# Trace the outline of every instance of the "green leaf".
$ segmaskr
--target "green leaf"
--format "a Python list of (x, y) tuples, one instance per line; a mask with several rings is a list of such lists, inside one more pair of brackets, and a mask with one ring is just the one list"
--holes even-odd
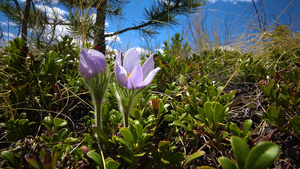
[(162, 158), (161, 157), (161, 161), (165, 164), (170, 164), (170, 162), (169, 161)]
[(229, 129), (231, 133), (237, 136), (241, 137), (241, 133), (242, 134), (240, 130), (236, 124), (235, 123), (231, 123), (229, 126)]
[(196, 152), (189, 156), (189, 157), (186, 161), (183, 166), (184, 167), (190, 162), (195, 159), (205, 154), (206, 153), (202, 151), (198, 151)]
[(213, 112), (212, 103), (208, 102), (207, 101), (204, 105), (204, 113), (207, 119), (208, 117), (209, 121), (213, 121), (213, 116), (214, 116)]
[(1, 154), (5, 160), (7, 160), (10, 165), (15, 168), (19, 168), (18, 163), (18, 162), (13, 154), (8, 151), (2, 151)]
[(35, 155), (31, 154), (25, 154), (25, 156), (24, 156), (26, 161), (33, 167), (37, 169), (44, 169), (44, 168), (43, 164), (39, 161), (37, 159)]
[(294, 116), (292, 120), (292, 122), (295, 132), (298, 132), (300, 128), (300, 116)]
[(186, 129), (186, 126), (181, 122), (177, 120), (172, 123), (177, 126), (182, 127), (185, 129)]
[(212, 113), (213, 115), (213, 121), (212, 121), (214, 125), (216, 125), (220, 122), (222, 122), (225, 116), (224, 110), (225, 112), (225, 110), (223, 105), (217, 102), (215, 103), (214, 112)]
[(120, 165), (121, 164), (115, 161), (111, 158), (106, 158), (108, 159), (105, 159), (106, 168), (109, 169), (117, 169)]
[(126, 151), (130, 150), (128, 151), (132, 151), (130, 153), (134, 150), (132, 150), (133, 148), (133, 144), (128, 144), (130, 143), (125, 140), (126, 139), (116, 137), (114, 138), (129, 150)]
[(214, 86), (210, 86), (208, 91), (210, 95), (212, 98), (217, 96), (217, 94), (216, 90)]
[(26, 119), (26, 115), (27, 117), (26, 113), (21, 113), (19, 119)]
[(250, 119), (246, 120), (245, 120), (243, 125), (243, 129), (244, 137), (248, 132), (249, 131), (250, 131), (252, 124), (252, 120)]
[(58, 133), (58, 141), (60, 141), (68, 131), (68, 129), (65, 128), (61, 129)]
[(93, 151), (89, 151), (87, 154), (87, 156), (91, 158), (97, 165), (98, 166), (101, 168), (104, 168), (103, 165), (102, 157), (97, 153)]
[(20, 137), (24, 137), (26, 133), (28, 127), (29, 121), (28, 119), (19, 119), (18, 122), (18, 127), (20, 131)]
[(170, 144), (170, 141), (160, 141), (158, 145), (158, 147), (161, 152), (165, 152), (168, 148)]
[(105, 144), (109, 144), (108, 138), (109, 139), (108, 135), (101, 129), (98, 127), (93, 127), (92, 130), (96, 133), (98, 138), (99, 138), (100, 142)]
[(143, 126), (140, 124), (135, 124), (134, 126), (136, 130), (137, 139), (138, 143), (141, 139), (143, 135)]
[(184, 153), (180, 152), (177, 152), (173, 154), (168, 160), (169, 160), (171, 164), (178, 164), (186, 159), (186, 155)]
[(215, 168), (208, 166), (201, 166), (197, 167), (197, 169), (215, 169)]
[(222, 132), (222, 134), (220, 136), (220, 141), (221, 141), (227, 137), (228, 137), (229, 133), (225, 131), (226, 132)]
[(219, 156), (218, 161), (222, 167), (224, 169), (238, 169), (235, 163), (228, 158), (226, 157), (220, 157)]
[(91, 137), (89, 133), (83, 133), (83, 137), (84, 136), (89, 148), (92, 148), (92, 141)]
[(217, 94), (220, 95), (221, 91), (225, 88), (223, 86), (219, 86), (217, 89)]
[(274, 67), (272, 68), (270, 68), (269, 71), (269, 75), (274, 78), (276, 77), (276, 71)]
[(53, 127), (53, 121), (51, 117), (50, 116), (46, 116), (44, 119), (44, 123), (48, 126), (46, 127), (50, 127), (48, 129)]
[(239, 137), (235, 136), (232, 136), (231, 139), (231, 143), (236, 160), (238, 164), (239, 169), (244, 169), (247, 158), (250, 151), (250, 150), (247, 144), (244, 140)]
[(144, 145), (147, 141), (147, 140), (153, 136), (153, 134), (147, 134), (143, 135), (143, 136), (139, 143), (140, 143), (142, 148)]
[(57, 118), (56, 117), (53, 121), (54, 126), (54, 130), (58, 131), (60, 128), (66, 125), (67, 125), (67, 121), (63, 119)]
[(132, 133), (130, 132), (128, 128), (122, 128), (120, 131), (122, 134), (125, 140), (130, 143), (132, 144), (136, 143), (134, 141), (134, 137)]
[(245, 164), (245, 169), (266, 169), (272, 165), (275, 161), (278, 156), (280, 151), (280, 147), (276, 144), (271, 142), (263, 142), (252, 148), (247, 159), (246, 166)]
[[(134, 153), (132, 151), (128, 152), (128, 150), (123, 148), (119, 149), (118, 150), (119, 156), (121, 156), (127, 163), (132, 164), (133, 164), (133, 159)], [(123, 140), (125, 141), (124, 138)]]
[(266, 93), (265, 94), (269, 96), (270, 96), (271, 91), (275, 83), (276, 82), (272, 79), (273, 80), (269, 80), (271, 81), (267, 84), (266, 84), (264, 88), (265, 88)]
[(61, 151), (61, 149), (60, 149), (56, 151), (53, 157), (53, 160), (52, 169), (55, 169), (58, 158)]
[(198, 113), (197, 112), (191, 105), (187, 104), (186, 106), (185, 104), (185, 108), (187, 112), (187, 113), (193, 116), (194, 116)]

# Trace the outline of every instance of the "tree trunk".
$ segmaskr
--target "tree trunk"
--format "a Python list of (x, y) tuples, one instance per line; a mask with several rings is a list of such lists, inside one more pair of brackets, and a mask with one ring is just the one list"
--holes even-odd
[(96, 21), (95, 25), (96, 25), (95, 33), (94, 38), (94, 45), (97, 46), (98, 46), (98, 50), (105, 55), (106, 44), (105, 43), (105, 22), (106, 16), (107, 0), (103, 0), (103, 1), (100, 5), (97, 10)]
[(26, 58), (26, 57), (28, 53), (27, 38), (28, 40), (27, 35), (27, 29), (28, 21), (29, 17), (30, 5), (32, 1), (33, 0), (26, 0), (26, 2), (24, 12), (22, 10), (17, 0), (14, 0), (16, 6), (18, 10), (19, 14), (21, 18), (22, 30), (22, 37), (25, 41), (26, 42), (24, 46), (22, 47), (21, 52), (21, 56), (24, 58), (22, 59)]
[(27, 28), (29, 16), (30, 5), (32, 0), (26, 0), (25, 8), (24, 11), (22, 21), (22, 37), (26, 42), (27, 40)]

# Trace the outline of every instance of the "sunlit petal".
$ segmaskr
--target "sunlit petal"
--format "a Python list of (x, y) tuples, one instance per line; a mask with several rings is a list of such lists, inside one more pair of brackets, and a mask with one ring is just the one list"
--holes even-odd
[(102, 53), (98, 51), (93, 49), (89, 49), (88, 52), (89, 55), (95, 59), (100, 58), (105, 59), (105, 57)]
[(128, 73), (133, 71), (134, 68), (138, 65), (140, 65), (140, 53), (135, 49), (137, 48), (131, 48), (133, 49), (129, 49), (126, 53), (124, 57), (123, 66), (126, 70)]
[(82, 65), (82, 66), (86, 68), (87, 67), (91, 66), (91, 65), (88, 59), (88, 49), (84, 48), (82, 49), (81, 50), (79, 55), (80, 57), (80, 62)]
[(142, 83), (137, 87), (141, 88), (144, 87), (150, 84), (153, 79), (155, 75), (160, 69), (159, 67), (157, 68), (156, 68), (149, 73), (147, 77), (146, 76)]
[(121, 66), (120, 65), (118, 62), (116, 65), (115, 63), (115, 75), (117, 79), (121, 85), (126, 86), (127, 84), (127, 73), (125, 69)]
[(149, 73), (154, 69), (154, 62), (153, 55), (150, 55), (150, 56), (144, 63), (142, 67), (143, 75), (144, 78), (146, 78)]
[(143, 76), (142, 69), (140, 65), (137, 65), (133, 70), (129, 77), (128, 78), (127, 87), (128, 89), (132, 89), (132, 85), (135, 89), (136, 88), (141, 84), (143, 80)]
[(123, 65), (121, 59), (121, 50), (119, 49), (117, 53), (116, 59), (116, 63), (117, 62), (122, 66)]
[(105, 57), (101, 52), (94, 50), (90, 49), (89, 51), (87, 48), (83, 48), (80, 52), (80, 59), (79, 70), (82, 76), (85, 76), (86, 78), (90, 78), (94, 76), (100, 74), (98, 73), (103, 73), (106, 69), (106, 62)]

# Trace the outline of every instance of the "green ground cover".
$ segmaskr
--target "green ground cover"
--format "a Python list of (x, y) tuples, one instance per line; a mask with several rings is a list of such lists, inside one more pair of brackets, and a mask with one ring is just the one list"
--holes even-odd
[[(249, 53), (232, 50), (213, 49), (195, 52), (176, 35), (172, 40), (171, 44), (166, 46), (164, 52), (154, 55), (155, 67), (161, 68), (151, 83), (138, 96), (130, 112), (129, 127), (124, 127), (122, 114), (119, 110), (114, 83), (118, 83), (112, 72), (107, 94), (101, 108), (103, 115), (102, 121), (103, 125), (102, 129), (94, 127), (94, 104), (79, 72), (79, 53), (81, 49), (74, 46), (70, 37), (64, 37), (62, 41), (52, 46), (49, 50), (41, 52), (31, 46), (27, 48), (24, 41), (15, 38), (0, 54), (0, 153), (0, 168), (171, 168), (222, 168), (226, 169), (237, 168), (241, 169), (260, 168), (300, 168), (300, 146), (300, 113), (300, 50), (299, 35), (284, 33), (289, 30), (278, 27), (262, 44), (263, 48), (259, 52)], [(114, 73), (115, 53), (110, 58), (106, 58), (107, 68)], [(25, 49), (30, 52), (24, 55)], [(144, 61), (148, 58), (140, 58)]]

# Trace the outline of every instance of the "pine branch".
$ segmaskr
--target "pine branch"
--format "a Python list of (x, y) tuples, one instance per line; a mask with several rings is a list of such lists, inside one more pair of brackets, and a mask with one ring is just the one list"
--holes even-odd
[[(195, 0), (192, 2), (188, 0), (183, 1), (179, 0), (172, 1), (170, 0), (169, 3), (162, 1), (158, 1), (150, 7), (150, 10), (145, 9), (144, 14), (144, 15), (147, 19), (145, 20), (149, 20), (148, 22), (144, 22), (137, 26), (129, 27), (119, 31), (113, 32), (115, 33), (105, 34), (105, 37), (109, 37), (117, 35), (126, 32), (130, 30), (140, 30), (144, 32), (149, 35), (149, 34), (153, 34), (153, 32), (144, 30), (143, 28), (147, 26), (153, 26), (157, 28), (157, 29), (161, 28), (165, 24), (169, 25), (173, 25), (177, 24), (175, 17), (177, 15), (190, 13), (195, 11), (197, 7), (201, 6), (203, 1)], [(191, 5), (189, 7), (189, 1)]]

